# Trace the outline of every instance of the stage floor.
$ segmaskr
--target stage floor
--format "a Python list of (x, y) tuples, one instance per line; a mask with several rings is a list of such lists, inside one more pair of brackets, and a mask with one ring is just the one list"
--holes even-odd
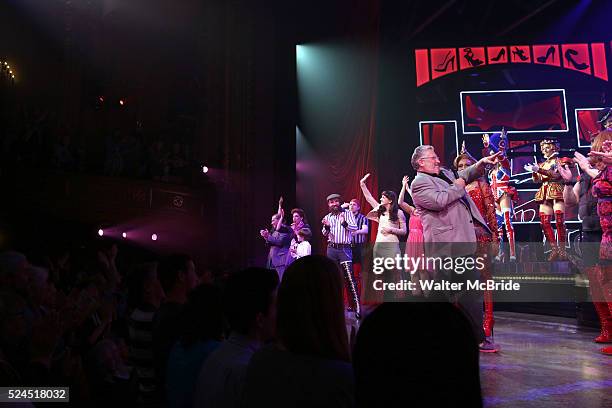
[(591, 341), (598, 333), (594, 330), (576, 327), (576, 319), (507, 312), (495, 312), (495, 342), (501, 346), (501, 353), (480, 354), (481, 377), (482, 391), (485, 407), (505, 408), (532, 407), (569, 407), (592, 408), (612, 407), (612, 357), (600, 354), (599, 350), (603, 345), (596, 344)]

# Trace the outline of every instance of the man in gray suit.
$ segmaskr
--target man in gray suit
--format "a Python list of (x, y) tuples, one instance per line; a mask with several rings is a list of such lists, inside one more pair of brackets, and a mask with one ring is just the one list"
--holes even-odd
[(260, 235), (265, 239), (266, 243), (270, 246), (267, 264), (267, 268), (276, 270), (279, 277), (279, 281), (281, 280), (285, 269), (287, 256), (291, 242), (292, 236), (292, 232), (290, 228), (282, 223), (282, 215), (278, 213), (271, 216), (271, 231), (265, 229), (260, 231)]
[(411, 163), (417, 174), (411, 185), (412, 196), (416, 207), (422, 211), (422, 218), (424, 241), (436, 243), (473, 243), (473, 249), (467, 251), (468, 254), (474, 252), (476, 241), (475, 222), (491, 232), (477, 207), (465, 190), (465, 186), (483, 175), (487, 164), (494, 164), (498, 154), (491, 155), (480, 160), (475, 164), (459, 172), (457, 176), (451, 171), (440, 166), (440, 161), (433, 147), (428, 145), (423, 145), (416, 148), (411, 159)]
[[(411, 185), (412, 197), (416, 207), (422, 212), (421, 216), (426, 255), (430, 257), (463, 257), (473, 255), (476, 251), (477, 242), (475, 228), (483, 229), (487, 233), (492, 234), (480, 212), (466, 191), (465, 186), (483, 175), (487, 164), (495, 164), (499, 153), (483, 158), (473, 165), (456, 174), (440, 166), (440, 161), (433, 147), (428, 145), (423, 145), (416, 148), (411, 159), (411, 163), (417, 174)], [(458, 304), (472, 323), (481, 351), (490, 352), (498, 350), (485, 338), (482, 326), (482, 293), (473, 290), (466, 292), (450, 293), (452, 300)], [(464, 273), (438, 269), (436, 279), (464, 281), (480, 279), (480, 275), (478, 269), (474, 268)]]

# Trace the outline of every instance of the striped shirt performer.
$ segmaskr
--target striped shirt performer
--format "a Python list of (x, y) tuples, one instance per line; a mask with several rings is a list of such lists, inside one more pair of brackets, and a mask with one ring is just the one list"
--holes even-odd
[(356, 318), (360, 318), (360, 308), (359, 299), (356, 286), (353, 275), (352, 258), (352, 248), (351, 248), (353, 232), (357, 230), (357, 225), (355, 217), (351, 211), (341, 208), (341, 196), (338, 194), (330, 194), (327, 198), (327, 202), (330, 212), (322, 218), (322, 233), (328, 239), (327, 253), (327, 257), (339, 263), (343, 272), (348, 291), (351, 296), (352, 301), (349, 309), (354, 310)]

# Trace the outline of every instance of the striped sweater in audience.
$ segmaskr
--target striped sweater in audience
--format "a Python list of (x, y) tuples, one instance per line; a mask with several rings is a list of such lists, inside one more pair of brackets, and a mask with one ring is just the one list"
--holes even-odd
[(157, 310), (152, 306), (148, 305), (144, 305), (133, 310), (129, 317), (128, 322), (129, 337), (130, 341), (129, 355), (131, 363), (134, 367), (138, 380), (138, 399), (140, 403), (147, 405), (152, 402), (157, 398), (156, 377), (154, 365), (153, 344), (154, 317)]

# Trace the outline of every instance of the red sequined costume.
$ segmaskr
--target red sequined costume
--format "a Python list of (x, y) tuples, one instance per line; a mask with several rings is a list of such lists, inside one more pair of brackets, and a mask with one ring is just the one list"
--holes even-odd
[[(597, 207), (597, 212), (600, 218), (600, 222), (602, 230), (602, 239), (600, 249), (600, 256), (601, 264), (589, 278), (596, 280), (590, 283), (591, 286), (597, 286), (598, 292), (600, 299), (593, 299), (594, 304), (607, 308), (607, 310), (601, 310), (606, 314), (608, 319), (612, 319), (612, 210), (612, 166), (608, 165), (605, 169), (601, 171), (599, 175), (593, 179), (592, 190), (594, 196), (598, 198)], [(603, 326), (602, 320), (602, 335), (607, 334), (608, 337), (598, 342), (612, 342), (609, 332)], [(612, 355), (612, 347), (606, 347), (601, 350), (603, 354)]]
[[(497, 223), (495, 213), (495, 204), (491, 189), (488, 183), (483, 179), (479, 179), (466, 186), (466, 189), (479, 210), (491, 231), (496, 231), (497, 227)], [(494, 326), (493, 303), (493, 295), (491, 290), (483, 290), (484, 310), (483, 327), (486, 337), (491, 336)], [(498, 242), (498, 238), (497, 234), (490, 234), (482, 228), (477, 228), (478, 251), (476, 255), (483, 255), (489, 253), (493, 246), (497, 246)], [(481, 276), (483, 280), (488, 280), (492, 278), (489, 264), (481, 272)]]
[[(495, 203), (491, 187), (484, 178), (480, 178), (467, 185), (466, 190), (476, 205), (487, 225), (491, 231), (496, 231), (497, 227), (497, 223), (495, 213)], [(490, 253), (493, 248), (497, 246), (498, 238), (496, 234), (491, 234), (479, 225), (475, 225), (476, 236), (478, 243), (477, 256), (483, 256)], [(491, 336), (494, 324), (492, 290), (483, 290), (484, 310), (483, 327), (486, 337)], [(472, 164), (478, 162), (465, 148), (465, 141), (462, 146), (461, 153), (453, 162), (456, 169), (460, 160), (465, 158), (469, 160)], [(481, 276), (483, 280), (487, 280), (491, 279), (491, 272), (488, 264), (481, 271)]]
[(600, 222), (602, 230), (602, 239), (600, 249), (600, 259), (605, 260), (612, 260), (612, 166), (607, 166), (598, 176), (593, 179), (593, 195), (598, 198), (597, 211), (600, 218)]

